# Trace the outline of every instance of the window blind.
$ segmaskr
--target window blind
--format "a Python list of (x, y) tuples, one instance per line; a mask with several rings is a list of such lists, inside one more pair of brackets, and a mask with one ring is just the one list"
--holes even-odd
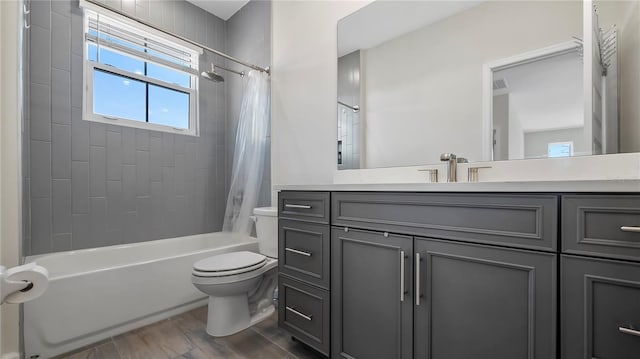
[(87, 41), (95, 44), (99, 47), (104, 46), (135, 57), (196, 75), (198, 74), (198, 59), (199, 53), (188, 48), (170, 42), (163, 38), (139, 30), (123, 22), (104, 14), (85, 9), (87, 21), (85, 36)]

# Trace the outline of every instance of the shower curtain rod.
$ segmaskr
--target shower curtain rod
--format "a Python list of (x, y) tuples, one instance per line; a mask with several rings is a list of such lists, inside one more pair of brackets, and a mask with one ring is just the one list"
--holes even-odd
[(215, 54), (229, 60), (258, 71), (264, 72), (270, 75), (270, 71), (269, 67), (265, 68), (252, 64), (243, 61), (219, 51), (207, 46), (161, 28), (150, 23), (127, 14), (122, 11), (94, 0), (83, 0), (94, 5), (108, 10), (141, 24), (149, 27), (155, 30), (174, 37)]

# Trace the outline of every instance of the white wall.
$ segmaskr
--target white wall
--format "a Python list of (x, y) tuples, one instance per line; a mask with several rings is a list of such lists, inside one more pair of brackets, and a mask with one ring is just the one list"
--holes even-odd
[[(0, 1), (0, 47), (2, 51), (0, 58), (0, 203), (0, 263), (7, 267), (19, 265), (19, 242), (20, 236), (19, 225), (21, 208), (20, 203), (20, 184), (19, 161), (20, 155), (19, 130), (19, 106), (21, 99), (18, 95), (19, 91), (18, 82), (18, 69), (20, 49), (18, 45), (19, 27), (19, 3), (14, 1)], [(1, 308), (0, 325), (0, 357), (5, 358), (16, 358), (15, 353), (19, 351), (19, 306), (14, 304), (3, 304)]]
[(482, 65), (487, 62), (572, 40), (572, 36), (582, 36), (582, 3), (574, 1), (542, 2), (538, 1), (500, 2), (487, 2), (363, 52), (366, 74), (366, 151), (366, 168), (379, 167), (417, 165), (437, 161), (440, 152), (453, 152), (475, 161), (482, 160)]
[(337, 21), (368, 3), (364, 1), (274, 1), (272, 5), (272, 134), (272, 185), (293, 184), (327, 184), (333, 182), (333, 173), (337, 167), (336, 162), (337, 60), (336, 38), (337, 34)]

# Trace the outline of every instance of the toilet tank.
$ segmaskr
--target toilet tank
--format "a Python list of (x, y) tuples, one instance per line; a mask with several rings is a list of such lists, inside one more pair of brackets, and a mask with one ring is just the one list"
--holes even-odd
[(258, 241), (260, 253), (271, 258), (278, 258), (278, 232), (277, 211), (277, 207), (262, 207), (254, 209), (254, 214), (256, 218), (256, 233)]

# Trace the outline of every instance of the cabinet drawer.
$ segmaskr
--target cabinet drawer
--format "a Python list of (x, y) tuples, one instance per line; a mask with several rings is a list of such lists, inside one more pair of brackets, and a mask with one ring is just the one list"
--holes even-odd
[(562, 227), (563, 251), (569, 253), (595, 255), (624, 259), (640, 260), (640, 196), (624, 195), (565, 195), (562, 199), (563, 226)]
[(299, 340), (314, 348), (325, 355), (329, 355), (329, 311), (330, 299), (329, 292), (305, 284), (281, 274), (279, 277), (279, 294), (280, 302), (278, 308), (279, 314), (278, 318), (280, 326), (285, 328)]
[(329, 223), (329, 210), (330, 206), (329, 201), (330, 196), (328, 192), (313, 192), (285, 191), (279, 193), (278, 208), (278, 212), (279, 218), (293, 219), (321, 223)]
[(557, 196), (550, 195), (498, 194), (442, 194), (420, 193), (356, 193), (343, 192), (332, 194), (332, 225), (387, 231), (391, 232), (481, 243), (486, 243), (550, 251), (555, 251), (557, 247), (557, 226), (558, 219)]
[(329, 290), (330, 229), (329, 225), (310, 223), (280, 219), (279, 224), (279, 272), (306, 281)]
[(562, 339), (562, 359), (573, 359), (596, 358), (600, 359), (615, 358), (638, 358), (640, 351), (640, 264), (611, 260), (588, 258), (566, 255), (562, 255), (562, 262)]

